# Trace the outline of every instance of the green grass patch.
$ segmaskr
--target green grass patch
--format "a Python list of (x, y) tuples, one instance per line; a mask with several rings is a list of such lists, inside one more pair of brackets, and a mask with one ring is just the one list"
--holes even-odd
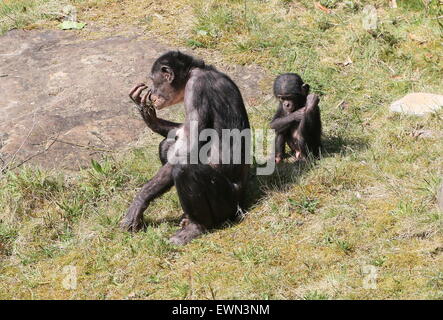
[[(319, 1), (330, 13), (322, 11), (311, 1), (211, 1), (169, 0), (151, 3), (142, 0), (82, 1), (11, 1), (0, 2), (0, 29), (56, 27), (63, 4), (77, 5), (80, 20), (123, 30), (136, 27), (175, 46), (189, 46), (210, 63), (258, 64), (268, 75), (259, 86), (271, 94), (273, 76), (282, 72), (298, 72), (321, 98), (320, 106), (324, 125), (324, 151), (321, 159), (307, 166), (283, 163), (272, 177), (251, 177), (249, 197), (251, 208), (242, 222), (206, 235), (183, 248), (175, 248), (165, 240), (177, 230), (181, 207), (174, 190), (151, 204), (145, 216), (146, 231), (133, 235), (119, 230), (118, 223), (139, 188), (160, 166), (156, 154), (158, 141), (147, 140), (144, 146), (122, 154), (92, 162), (90, 167), (73, 174), (26, 167), (0, 176), (0, 298), (125, 299), (348, 299), (442, 299), (443, 215), (436, 208), (436, 189), (442, 183), (443, 139), (417, 137), (413, 132), (423, 129), (439, 132), (443, 129), (443, 112), (420, 118), (388, 113), (388, 104), (410, 92), (443, 93), (441, 77), (443, 51), (437, 1), (397, 1), (399, 8), (391, 9), (386, 1)], [(266, 127), (277, 103), (266, 97), (248, 108), (251, 125), (256, 128)], [(370, 33), (362, 28), (362, 9), (367, 4), (375, 4), (378, 14), (378, 28)], [(69, 290), (62, 286), (67, 265), (77, 271), (77, 289)], [(377, 274), (376, 289), (365, 289), (365, 266), (375, 267)]]

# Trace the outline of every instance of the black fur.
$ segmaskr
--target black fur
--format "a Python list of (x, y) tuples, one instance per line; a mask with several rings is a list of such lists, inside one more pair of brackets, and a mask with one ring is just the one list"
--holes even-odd
[[(152, 200), (168, 190), (174, 184), (177, 189), (178, 195), (184, 212), (183, 227), (170, 241), (179, 244), (185, 244), (206, 230), (219, 226), (227, 220), (234, 217), (243, 202), (246, 186), (249, 166), (246, 162), (249, 158), (249, 136), (241, 140), (241, 148), (242, 160), (240, 164), (232, 164), (234, 154), (230, 154), (231, 161), (227, 164), (202, 164), (170, 164), (167, 158), (168, 150), (173, 147), (175, 143), (174, 139), (164, 140), (159, 144), (159, 156), (163, 166), (154, 178), (145, 185), (131, 206), (122, 222), (122, 228), (129, 230), (138, 229), (144, 211)], [(177, 51), (171, 51), (158, 58), (154, 63), (151, 70), (155, 81), (153, 91), (168, 90), (168, 94), (184, 90), (184, 99), (187, 116), (185, 123), (181, 124), (158, 118), (150, 118), (148, 113), (143, 117), (148, 126), (154, 131), (165, 137), (172, 130), (189, 127), (189, 119), (198, 120), (199, 127), (198, 131), (208, 128), (215, 129), (221, 140), (222, 134), (222, 129), (249, 129), (249, 121), (240, 91), (234, 82), (227, 76), (201, 60)], [(157, 75), (163, 72), (175, 75), (169, 87)], [(131, 97), (135, 103), (139, 101), (138, 97)], [(204, 142), (199, 144), (199, 149), (203, 146)], [(139, 87), (146, 88), (142, 83)], [(219, 147), (223, 148), (220, 140)], [(137, 94), (141, 94), (140, 89)], [(220, 159), (222, 154), (220, 149)]]

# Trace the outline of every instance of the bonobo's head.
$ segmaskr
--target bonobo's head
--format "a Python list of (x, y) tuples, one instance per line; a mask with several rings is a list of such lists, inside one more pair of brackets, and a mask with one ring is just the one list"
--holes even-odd
[(275, 97), (279, 100), (281, 105), (283, 109), (286, 113), (290, 113), (295, 111), (305, 106), (306, 98), (309, 93), (309, 85), (304, 83), (300, 76), (294, 73), (286, 73), (278, 76), (275, 80), (273, 89)]
[(183, 101), (185, 86), (192, 68), (196, 67), (203, 68), (204, 66), (204, 62), (178, 51), (169, 51), (158, 58), (153, 64), (150, 77), (152, 81), (151, 96), (151, 101), (156, 109), (160, 109), (179, 103)]

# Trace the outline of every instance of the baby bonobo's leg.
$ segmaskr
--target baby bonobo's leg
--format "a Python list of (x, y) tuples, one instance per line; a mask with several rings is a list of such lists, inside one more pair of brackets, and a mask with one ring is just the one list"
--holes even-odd
[(287, 143), (295, 153), (296, 160), (303, 160), (307, 158), (309, 153), (313, 153), (314, 156), (318, 156), (320, 145), (321, 147), (321, 126), (320, 111), (318, 106), (319, 98), (316, 94), (309, 94), (304, 109), (305, 109), (303, 118), (300, 123), (297, 129), (294, 131), (292, 136), (293, 140)]
[(275, 138), (275, 161), (276, 163), (280, 163), (283, 160), (285, 152), (286, 137), (282, 134), (278, 134), (278, 132)]

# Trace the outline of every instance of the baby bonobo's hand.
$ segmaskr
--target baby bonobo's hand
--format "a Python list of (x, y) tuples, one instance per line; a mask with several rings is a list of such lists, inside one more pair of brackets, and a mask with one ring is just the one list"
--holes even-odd
[(316, 106), (318, 106), (319, 102), (319, 96), (316, 94), (309, 94), (306, 99), (306, 103), (305, 107), (307, 111), (308, 110)]
[(137, 85), (133, 88), (129, 94), (129, 96), (136, 105), (144, 120), (151, 123), (157, 120), (156, 112), (153, 106), (150, 98), (151, 90), (149, 90), (143, 95), (143, 91), (149, 88), (143, 83)]

